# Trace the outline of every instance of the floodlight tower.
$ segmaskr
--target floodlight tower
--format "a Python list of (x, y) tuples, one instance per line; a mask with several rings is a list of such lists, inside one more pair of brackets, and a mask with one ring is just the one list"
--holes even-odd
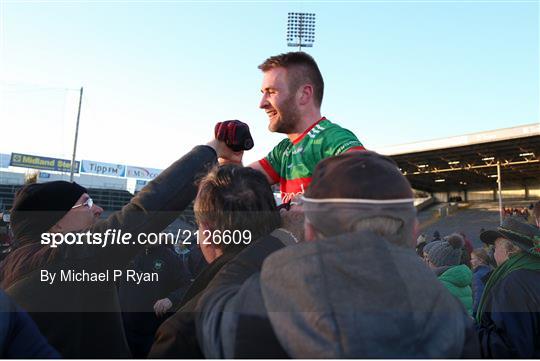
[(298, 47), (300, 52), (303, 47), (312, 47), (315, 39), (315, 13), (308, 13), (288, 12), (287, 35), (287, 42), (289, 47)]

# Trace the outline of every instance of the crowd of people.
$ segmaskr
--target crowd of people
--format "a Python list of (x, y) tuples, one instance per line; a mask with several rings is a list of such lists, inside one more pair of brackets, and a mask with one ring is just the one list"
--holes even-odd
[[(0, 355), (7, 358), (488, 358), (540, 357), (540, 214), (536, 226), (508, 217), (499, 228), (482, 232), (481, 241), (493, 248), (494, 266), (487, 250), (477, 249), (461, 234), (435, 235), (433, 241), (416, 235), (418, 226), (412, 188), (393, 160), (365, 149), (354, 134), (320, 115), (324, 81), (315, 61), (306, 53), (296, 52), (270, 57), (259, 67), (264, 74), (260, 107), (269, 115), (269, 130), (288, 135), (265, 158), (246, 167), (241, 165), (245, 140), (249, 133), (247, 126), (239, 121), (226, 122), (207, 145), (199, 145), (171, 165), (120, 210), (103, 219), (101, 210), (81, 185), (60, 181), (27, 185), (17, 192), (9, 221), (15, 241), (11, 251), (0, 265), (0, 316)], [(85, 244), (51, 246), (39, 242), (44, 231), (59, 234), (88, 232), (94, 234), (117, 230), (133, 234), (161, 232), (193, 201), (198, 234), (249, 233), (249, 242), (225, 243), (211, 236), (185, 252), (168, 245), (149, 247), (136, 243), (110, 244), (105, 247)], [(160, 274), (159, 282), (136, 285), (114, 281), (65, 283), (42, 282), (43, 272), (52, 274), (64, 271), (101, 273), (125, 268)], [(278, 184), (287, 207), (278, 208), (270, 185)]]
[(526, 220), (528, 220), (528, 219), (530, 215), (529, 208), (525, 207), (503, 207), (503, 215), (506, 217), (520, 217)]

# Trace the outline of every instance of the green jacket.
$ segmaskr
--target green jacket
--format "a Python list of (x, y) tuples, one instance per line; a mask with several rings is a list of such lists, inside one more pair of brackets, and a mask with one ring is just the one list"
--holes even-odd
[(471, 283), (472, 285), (472, 271), (464, 264), (456, 266), (452, 266), (438, 276), (438, 278), (450, 292), (453, 295), (461, 301), (470, 315), (472, 315), (472, 309), (473, 301)]

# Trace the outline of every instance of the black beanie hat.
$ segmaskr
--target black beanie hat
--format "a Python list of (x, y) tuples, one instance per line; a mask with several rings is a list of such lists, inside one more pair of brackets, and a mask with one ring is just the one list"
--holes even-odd
[(10, 220), (12, 231), (17, 242), (39, 237), (41, 233), (48, 231), (54, 225), (74, 206), (77, 201), (87, 190), (78, 184), (65, 181), (53, 181), (53, 182), (29, 184), (20, 189), (16, 194), (13, 206), (11, 210)]

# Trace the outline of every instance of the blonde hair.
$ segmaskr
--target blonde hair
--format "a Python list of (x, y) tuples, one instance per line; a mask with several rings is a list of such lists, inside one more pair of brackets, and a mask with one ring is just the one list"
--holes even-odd
[(483, 248), (475, 248), (471, 253), (471, 255), (475, 255), (477, 259), (481, 261), (483, 264), (488, 265), (489, 265), (490, 262), (488, 252)]
[(510, 241), (507, 239), (501, 238), (497, 240), (501, 241), (500, 242), (501, 246), (503, 246), (506, 251), (508, 255), (508, 257), (510, 257), (523, 251), (520, 248)]

